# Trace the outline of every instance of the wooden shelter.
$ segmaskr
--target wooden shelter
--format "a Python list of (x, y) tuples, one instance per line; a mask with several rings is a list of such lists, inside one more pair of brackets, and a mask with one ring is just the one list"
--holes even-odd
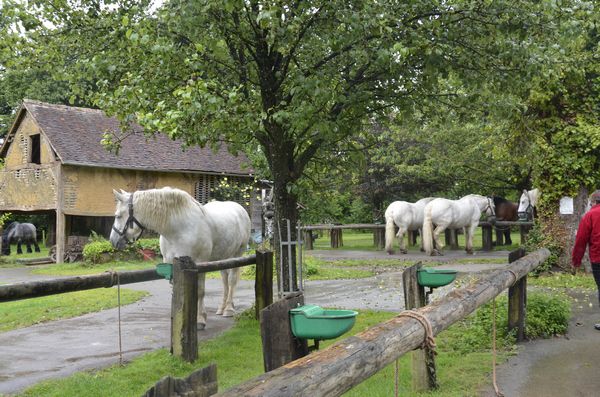
[[(213, 188), (225, 177), (229, 183), (253, 184), (252, 171), (248, 159), (243, 155), (233, 156), (223, 145), (217, 152), (207, 148), (192, 147), (184, 149), (180, 141), (173, 141), (163, 134), (147, 137), (137, 125), (132, 126), (131, 133), (123, 141), (117, 154), (106, 149), (101, 142), (106, 134), (122, 135), (118, 120), (108, 117), (100, 110), (49, 104), (25, 99), (0, 150), (0, 156), (4, 161), (4, 167), (0, 172), (0, 212), (43, 214), (50, 215), (49, 241), (56, 242), (57, 262), (62, 260), (67, 237), (71, 235), (88, 235), (92, 230), (108, 237), (113, 220), (115, 205), (113, 189), (132, 191), (169, 186), (185, 190), (202, 203), (210, 201)], [(260, 225), (260, 202), (251, 196), (251, 202), (240, 197), (253, 218), (253, 225)]]

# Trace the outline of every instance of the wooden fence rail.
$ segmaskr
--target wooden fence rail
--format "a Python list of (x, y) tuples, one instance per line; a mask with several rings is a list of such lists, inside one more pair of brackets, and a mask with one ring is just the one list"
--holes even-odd
[[(339, 248), (343, 246), (342, 239), (342, 230), (373, 230), (374, 246), (380, 249), (384, 248), (385, 239), (384, 235), (385, 231), (385, 224), (322, 224), (318, 225), (305, 225), (299, 229), (305, 233), (303, 239), (307, 250), (313, 250), (313, 242), (309, 235), (311, 231), (326, 230), (330, 230), (331, 248)], [(526, 237), (529, 230), (534, 224), (533, 222), (496, 221), (492, 222), (484, 221), (480, 221), (478, 226), (482, 228), (482, 250), (489, 251), (493, 249), (492, 237), (494, 228), (519, 227), (521, 235), (521, 245), (525, 242)], [(458, 244), (457, 234), (452, 230), (446, 230), (446, 244), (453, 249), (458, 249)], [(415, 238), (413, 232), (409, 231), (409, 242), (412, 246)]]
[[(117, 285), (117, 281), (121, 285), (162, 279), (163, 277), (157, 274), (155, 268), (142, 270), (119, 272), (105, 272), (101, 274), (94, 275), (78, 276), (28, 282), (0, 285), (0, 302), (4, 302), (50, 295), (69, 292), (100, 288), (108, 288)], [(246, 257), (234, 258), (225, 260), (201, 263), (196, 264), (197, 271), (206, 272), (229, 269), (254, 264), (256, 263), (256, 255), (251, 255)]]
[[(426, 337), (426, 332), (421, 323), (412, 318), (400, 315), (353, 336), (344, 339), (325, 349), (299, 359), (223, 392), (218, 396), (339, 396), (376, 373), (406, 353), (420, 346)], [(463, 288), (456, 289), (430, 305), (416, 310), (431, 324), (434, 336), (465, 317), (512, 285), (548, 258), (550, 254), (549, 250), (543, 248), (522, 258), (491, 274)]]

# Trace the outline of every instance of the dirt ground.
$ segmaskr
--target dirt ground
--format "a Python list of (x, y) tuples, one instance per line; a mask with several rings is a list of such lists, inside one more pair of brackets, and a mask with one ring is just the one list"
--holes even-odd
[[(41, 380), (66, 376), (78, 371), (104, 367), (118, 363), (118, 342), (117, 309), (111, 309), (70, 319), (51, 322), (0, 334), (0, 393), (14, 393)], [(594, 357), (600, 357), (600, 332), (593, 329), (593, 322), (600, 322), (596, 296), (580, 296), (567, 337), (530, 342), (520, 345), (518, 355), (498, 368), (498, 383), (505, 396), (598, 396), (600, 388)], [(164, 280), (128, 285), (127, 288), (149, 291), (151, 295), (134, 304), (123, 307), (121, 311), (124, 356), (126, 360), (150, 350), (168, 346), (170, 330), (170, 285)], [(401, 311), (403, 307), (401, 272), (397, 271), (357, 280), (310, 281), (305, 284), (305, 302), (326, 306), (350, 308)], [(213, 315), (220, 298), (221, 280), (208, 279), (207, 283), (206, 302), (209, 313), (207, 329), (199, 332), (199, 340), (213, 338), (232, 326), (234, 320)], [(507, 258), (507, 252), (478, 253), (466, 257), (463, 252), (451, 251), (446, 256), (434, 258), (439, 262), (468, 258), (474, 263), (459, 265), (460, 274), (490, 271), (505, 265), (485, 262), (490, 258)], [(314, 251), (310, 254), (325, 259), (391, 258), (387, 254), (379, 252), (337, 251)], [(252, 281), (241, 281), (236, 296), (237, 309), (243, 310), (251, 307), (254, 297), (254, 286)], [(6, 283), (45, 278), (28, 274), (30, 268), (0, 269), (0, 282)], [(430, 260), (422, 254), (417, 253), (406, 255), (394, 255), (395, 259)], [(436, 289), (432, 299), (445, 294), (452, 286)], [(481, 392), (482, 397), (494, 396), (492, 387)], [(479, 257), (483, 263), (476, 263)]]

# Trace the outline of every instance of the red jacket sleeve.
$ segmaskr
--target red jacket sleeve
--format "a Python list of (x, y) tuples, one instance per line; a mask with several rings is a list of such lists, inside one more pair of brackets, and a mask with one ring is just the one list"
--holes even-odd
[(586, 248), (589, 241), (590, 236), (591, 232), (591, 224), (590, 217), (587, 213), (581, 220), (578, 229), (572, 253), (572, 265), (575, 267), (580, 267), (582, 259), (585, 253)]

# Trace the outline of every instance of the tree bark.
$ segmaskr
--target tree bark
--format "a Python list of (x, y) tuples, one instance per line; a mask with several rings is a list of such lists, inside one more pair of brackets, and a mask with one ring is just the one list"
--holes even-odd
[[(567, 237), (564, 251), (559, 259), (559, 263), (561, 267), (566, 269), (570, 268), (571, 260), (571, 255), (575, 240), (576, 233), (581, 219), (587, 210), (588, 199), (589, 193), (586, 187), (581, 186), (577, 195), (573, 200), (573, 214), (559, 214), (560, 218), (564, 223), (564, 226), (566, 230)], [(591, 272), (591, 267), (587, 250), (582, 262), (582, 265), (586, 272)]]

